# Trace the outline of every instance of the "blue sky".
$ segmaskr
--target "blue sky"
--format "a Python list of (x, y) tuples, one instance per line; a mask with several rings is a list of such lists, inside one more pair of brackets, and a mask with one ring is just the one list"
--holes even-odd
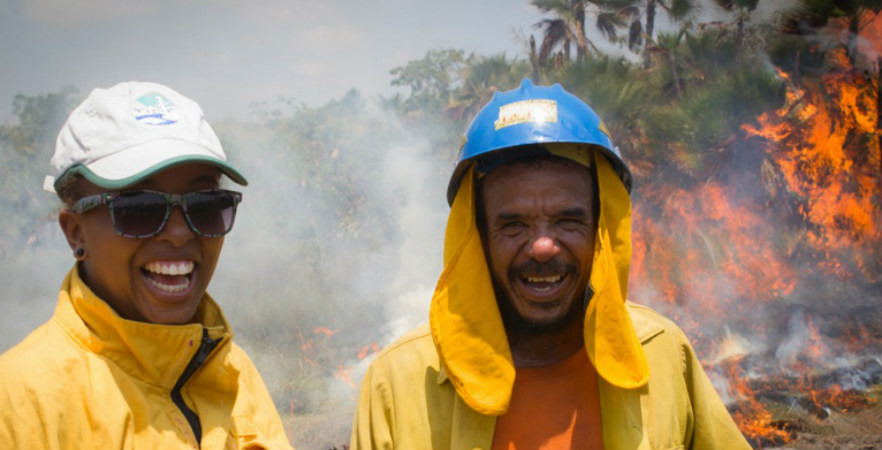
[[(317, 1), (287, 0), (2, 0), (0, 11), (0, 123), (11, 119), (11, 100), (16, 93), (31, 95), (54, 92), (67, 85), (74, 85), (84, 94), (94, 87), (106, 87), (124, 80), (147, 80), (165, 83), (200, 102), (210, 120), (247, 117), (253, 102), (273, 102), (281, 96), (316, 107), (355, 87), (367, 97), (392, 94), (390, 70), (437, 48), (458, 48), (484, 55), (505, 53), (510, 57), (525, 58), (525, 37), (538, 32), (531, 27), (543, 17), (527, 0), (333, 0)], [(704, 6), (704, 17), (714, 16), (714, 7)], [(776, 6), (791, 0), (774, 0)]]

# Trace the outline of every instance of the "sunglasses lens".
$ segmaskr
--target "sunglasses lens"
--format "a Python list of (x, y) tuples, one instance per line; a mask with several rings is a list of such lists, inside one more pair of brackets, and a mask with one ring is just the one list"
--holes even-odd
[(236, 199), (232, 193), (221, 191), (192, 192), (185, 196), (188, 216), (191, 224), (203, 235), (212, 236), (219, 236), (228, 233), (233, 225), (236, 209)]
[(167, 211), (167, 202), (162, 196), (147, 192), (122, 193), (112, 201), (111, 206), (113, 223), (121, 234), (134, 237), (148, 236), (157, 232), (165, 220)]

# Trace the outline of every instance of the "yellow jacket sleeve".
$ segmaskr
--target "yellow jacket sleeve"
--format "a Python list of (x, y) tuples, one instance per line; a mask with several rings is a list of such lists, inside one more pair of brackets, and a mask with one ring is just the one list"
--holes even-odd
[[(31, 449), (62, 450), (80, 447), (91, 438), (90, 424), (85, 416), (83, 400), (77, 389), (72, 389), (71, 379), (79, 380), (79, 371), (70, 371), (66, 364), (77, 359), (77, 349), (65, 341), (59, 329), (47, 323), (30, 334), (22, 343), (0, 356), (0, 449)], [(51, 350), (54, 355), (61, 355), (59, 359), (45, 359), (41, 357)], [(120, 446), (122, 442), (97, 442)], [(40, 345), (48, 342), (52, 345)]]

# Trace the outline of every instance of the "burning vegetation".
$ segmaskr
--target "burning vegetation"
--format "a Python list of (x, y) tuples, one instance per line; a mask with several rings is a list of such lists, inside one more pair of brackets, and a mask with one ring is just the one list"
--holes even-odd
[[(655, 33), (651, 14), (637, 6), (616, 14), (639, 22), (631, 25), (632, 59), (606, 55), (572, 27), (591, 27), (582, 2), (563, 2), (583, 10), (547, 12), (527, 58), (468, 54), (461, 50), (435, 50), (392, 71), (392, 84), (410, 91), (372, 104), (355, 91), (315, 109), (291, 101), (266, 108), (252, 121), (226, 121), (216, 127), (231, 155), (259, 155), (240, 161), (255, 181), (222, 259), (235, 262), (236, 269), (220, 266), (212, 283), (238, 333), (236, 338), (255, 359), (282, 414), (296, 448), (331, 448), (346, 443), (361, 375), (369, 358), (385, 344), (426, 317), (432, 288), (440, 270), (446, 181), (467, 120), (497, 91), (514, 88), (527, 75), (543, 85), (558, 82), (587, 101), (604, 119), (634, 173), (634, 244), (630, 299), (652, 306), (683, 327), (735, 419), (755, 447), (882, 449), (882, 156), (880, 152), (882, 24), (877, 3), (816, 0), (797, 4), (819, 6), (817, 11), (799, 10), (772, 24), (751, 20), (757, 1), (715, 1), (732, 14), (730, 22), (687, 22), (688, 12), (658, 9), (681, 29)], [(76, 91), (15, 99), (17, 121), (0, 127), (0, 206), (11, 213), (0, 217), (0, 267), (23, 285), (30, 276), (27, 250), (60, 243), (50, 205), (36, 197), (57, 129), (76, 99)], [(57, 272), (38, 280), (40, 289), (57, 284)], [(25, 321), (11, 313), (4, 324)], [(607, 24), (615, 40), (618, 21)]]
[[(667, 312), (688, 331), (742, 431), (756, 447), (797, 445), (801, 448), (881, 448), (879, 403), (882, 374), (882, 318), (878, 308), (882, 291), (882, 159), (880, 152), (880, 57), (870, 70), (860, 67), (846, 47), (823, 48), (816, 42), (809, 50), (823, 54), (820, 72), (800, 73), (798, 54), (789, 69), (775, 68), (785, 94), (781, 106), (742, 125), (728, 151), (744, 154), (729, 161), (750, 170), (715, 174), (695, 186), (660, 185), (645, 194), (635, 208), (634, 296)], [(880, 21), (868, 10), (862, 18), (869, 41), (860, 41), (878, 57)]]

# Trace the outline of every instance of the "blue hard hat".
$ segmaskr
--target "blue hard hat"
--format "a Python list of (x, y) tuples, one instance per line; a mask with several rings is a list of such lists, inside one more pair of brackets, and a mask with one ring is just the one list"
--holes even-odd
[(609, 160), (628, 191), (631, 191), (631, 174), (618, 149), (612, 142), (605, 124), (590, 106), (557, 84), (550, 86), (534, 86), (530, 80), (525, 78), (517, 89), (496, 93), (488, 104), (479, 111), (467, 129), (448, 188), (448, 202), (452, 204), (462, 178), (471, 162), (516, 152), (504, 149), (538, 144), (563, 143), (586, 144), (596, 149)]

